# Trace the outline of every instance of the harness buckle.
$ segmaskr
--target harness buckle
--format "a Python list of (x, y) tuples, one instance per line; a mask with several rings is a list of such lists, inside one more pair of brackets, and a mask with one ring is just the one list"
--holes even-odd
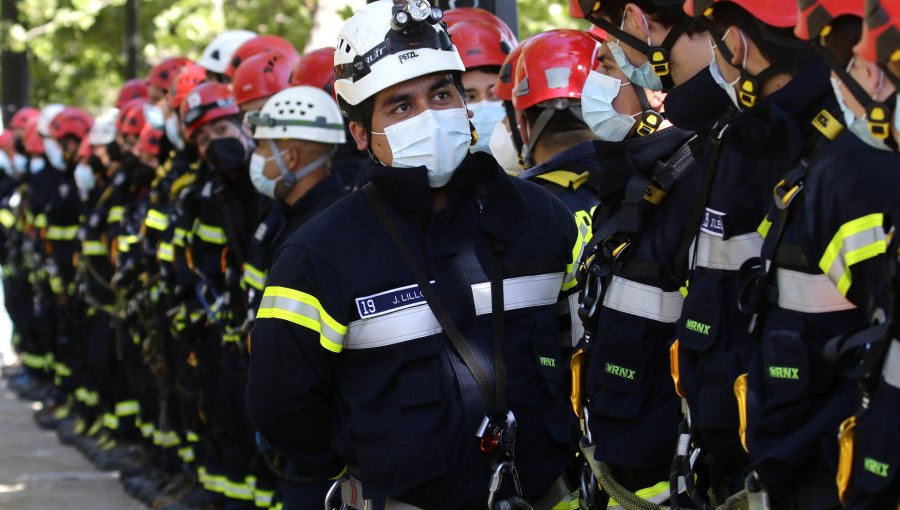
[(784, 210), (788, 208), (804, 187), (804, 182), (801, 180), (796, 182), (793, 186), (789, 188), (785, 180), (781, 180), (772, 191), (775, 197), (775, 205), (780, 210)]

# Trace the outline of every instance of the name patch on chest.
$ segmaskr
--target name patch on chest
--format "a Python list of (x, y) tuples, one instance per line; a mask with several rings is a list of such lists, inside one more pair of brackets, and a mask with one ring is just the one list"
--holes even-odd
[(417, 285), (411, 285), (385, 291), (377, 294), (361, 297), (355, 299), (356, 304), (360, 318), (364, 319), (382, 315), (391, 312), (415, 306), (425, 303), (424, 296)]
[(726, 213), (725, 213), (708, 208), (705, 208), (704, 217), (701, 226), (701, 231), (705, 232), (708, 234), (718, 237), (724, 237), (725, 233), (724, 220)]

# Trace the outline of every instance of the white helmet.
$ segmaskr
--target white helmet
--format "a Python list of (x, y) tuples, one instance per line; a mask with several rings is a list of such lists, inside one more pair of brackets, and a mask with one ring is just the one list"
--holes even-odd
[(63, 104), (53, 103), (55, 104), (50, 104), (42, 108), (37, 122), (37, 130), (38, 134), (44, 137), (51, 137), (49, 129), (51, 124), (58, 114), (62, 112), (65, 108)]
[(119, 110), (115, 108), (111, 108), (95, 119), (94, 124), (91, 129), (88, 136), (90, 144), (96, 146), (106, 145), (114, 141), (117, 133), (116, 122), (119, 114)]
[(340, 33), (334, 56), (335, 72), (335, 92), (341, 99), (354, 106), (377, 93), (391, 86), (414, 78), (441, 71), (465, 71), (464, 66), (455, 46), (451, 42), (446, 30), (438, 23), (443, 14), (440, 9), (431, 7), (427, 0), (407, 0), (406, 5), (395, 9), (393, 0), (379, 0), (360, 9), (346, 22)]
[(253, 32), (245, 30), (227, 30), (217, 35), (204, 50), (202, 55), (197, 64), (211, 72), (221, 74), (226, 70), (233, 54), (243, 43), (257, 35)]
[(345, 142), (345, 134), (343, 120), (339, 108), (331, 96), (319, 88), (308, 86), (294, 86), (281, 91), (269, 98), (258, 113), (251, 114), (248, 118), (251, 125), (255, 126), (254, 139), (294, 139), (305, 140), (327, 144), (340, 144)]

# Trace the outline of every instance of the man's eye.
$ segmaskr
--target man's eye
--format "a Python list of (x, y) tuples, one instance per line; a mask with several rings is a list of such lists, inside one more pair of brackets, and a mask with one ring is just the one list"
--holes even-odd
[(401, 104), (394, 109), (395, 113), (406, 113), (410, 111), (411, 107), (411, 105), (407, 104)]
[(435, 95), (435, 99), (439, 101), (444, 101), (448, 100), (450, 96), (448, 92), (439, 92)]

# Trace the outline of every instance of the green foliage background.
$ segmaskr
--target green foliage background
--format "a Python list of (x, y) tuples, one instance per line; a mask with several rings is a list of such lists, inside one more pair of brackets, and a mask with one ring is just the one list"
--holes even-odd
[[(125, 49), (125, 0), (18, 0), (19, 22), (0, 24), (0, 48), (28, 52), (32, 103), (39, 106), (51, 102), (79, 105), (95, 112), (112, 103), (124, 77), (126, 60)], [(313, 18), (320, 2), (341, 2), (341, 0), (139, 0), (139, 30), (142, 49), (140, 75), (144, 75), (154, 63), (168, 56), (181, 55), (198, 58), (206, 44), (221, 30), (239, 28), (283, 36), (301, 50), (305, 47), (312, 25)], [(587, 29), (589, 25), (585, 21), (570, 19), (566, 0), (519, 0), (519, 33), (522, 38), (550, 28), (562, 27)]]

